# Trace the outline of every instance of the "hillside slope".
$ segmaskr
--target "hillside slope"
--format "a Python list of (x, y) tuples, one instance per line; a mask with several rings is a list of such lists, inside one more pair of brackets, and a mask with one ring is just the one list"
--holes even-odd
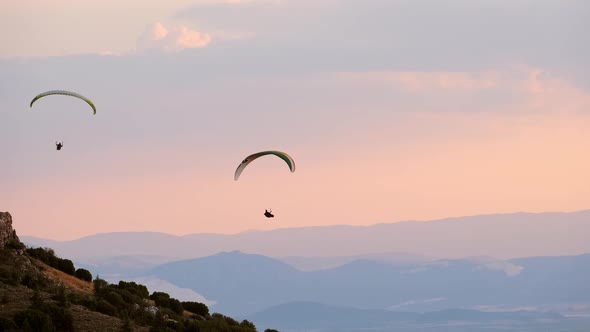
[(222, 331), (251, 332), (256, 331), (255, 325), (246, 320), (240, 322), (218, 313), (210, 314), (207, 306), (197, 302), (181, 302), (162, 292), (149, 293), (145, 286), (131, 282), (122, 281), (115, 285), (98, 278), (93, 279), (89, 271), (82, 269), (76, 270), (71, 260), (59, 258), (50, 248), (27, 248), (21, 243), (12, 226), (12, 219), (9, 213), (0, 212), (0, 331), (204, 331)]

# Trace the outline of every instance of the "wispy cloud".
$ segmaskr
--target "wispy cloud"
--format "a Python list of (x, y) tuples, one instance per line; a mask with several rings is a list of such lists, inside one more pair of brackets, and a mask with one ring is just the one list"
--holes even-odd
[(169, 52), (176, 52), (184, 49), (205, 47), (213, 40), (209, 34), (193, 30), (185, 26), (167, 28), (161, 22), (156, 22), (148, 27), (141, 35), (137, 42), (137, 51), (142, 52), (154, 50)]
[(358, 79), (377, 82), (389, 83), (409, 92), (422, 92), (436, 90), (454, 90), (471, 91), (491, 89), (497, 87), (500, 80), (499, 73), (492, 71), (478, 73), (470, 72), (460, 72), (438, 71), (431, 72), (421, 71), (374, 71), (370, 72), (357, 72), (341, 73), (341, 77), (345, 78)]
[(290, 49), (309, 50), (315, 54), (331, 51), (336, 58), (358, 53), (358, 59), (368, 59), (387, 52), (386, 61), (399, 67), (461, 68), (486, 66), (511, 59), (547, 66), (579, 66), (586, 63), (590, 48), (580, 40), (589, 26), (585, 18), (586, 4), (576, 0), (566, 0), (558, 5), (551, 1), (503, 3), (499, 2), (459, 1), (434, 2), (427, 5), (419, 2), (384, 0), (358, 1), (349, 0), (333, 1), (286, 0), (282, 1), (255, 1), (231, 5), (194, 5), (176, 12), (175, 19), (191, 20), (208, 29), (226, 29), (251, 32), (257, 36), (256, 41), (262, 45), (281, 45)]
[[(494, 111), (501, 110), (520, 113), (539, 112), (551, 113), (556, 112), (586, 112), (590, 107), (590, 94), (569, 81), (546, 69), (530, 66), (519, 65), (481, 71), (373, 71), (337, 73), (334, 77), (345, 82), (353, 82), (358, 85), (384, 88), (393, 93), (403, 93), (395, 98), (416, 98), (416, 96), (423, 96), (433, 103), (439, 105), (441, 100), (448, 101), (445, 106), (449, 106), (462, 100), (467, 101), (475, 98), (479, 101), (470, 108), (464, 108), (463, 111), (483, 110)], [(428, 102), (421, 100), (421, 105)]]

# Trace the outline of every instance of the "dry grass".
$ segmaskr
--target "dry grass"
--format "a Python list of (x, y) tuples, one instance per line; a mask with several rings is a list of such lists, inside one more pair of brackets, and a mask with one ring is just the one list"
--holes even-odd
[(121, 331), (123, 324), (121, 320), (117, 318), (88, 310), (87, 308), (77, 305), (72, 305), (69, 309), (73, 317), (74, 331), (102, 331), (106, 332), (115, 331)]
[(92, 294), (94, 289), (94, 285), (90, 282), (84, 281), (51, 267), (40, 261), (36, 259), (30, 259), (39, 269), (45, 275), (56, 284), (63, 284), (66, 290), (88, 294)]
[[(35, 278), (39, 277), (44, 278), (52, 285), (63, 285), (68, 293), (75, 293), (93, 296), (94, 287), (92, 283), (81, 280), (49, 266), (39, 260), (16, 254), (11, 251), (2, 250), (0, 254), (0, 266), (7, 275), (10, 270), (31, 273)], [(81, 305), (71, 304), (65, 309), (72, 315), (74, 331), (98, 331), (102, 332), (121, 331), (124, 325), (124, 321), (118, 318), (92, 311)], [(8, 284), (0, 281), (0, 318), (13, 319), (16, 314), (30, 308), (35, 291), (25, 286)], [(37, 294), (45, 302), (56, 303), (53, 295), (45, 291), (41, 291)], [(149, 326), (133, 326), (133, 331), (144, 332), (149, 332)], [(52, 292), (56, 288), (49, 287)]]

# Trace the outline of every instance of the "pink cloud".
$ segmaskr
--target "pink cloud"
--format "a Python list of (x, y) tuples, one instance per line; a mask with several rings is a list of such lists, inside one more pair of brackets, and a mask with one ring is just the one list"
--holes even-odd
[[(496, 111), (501, 109), (524, 113), (535, 112), (577, 112), (586, 110), (590, 108), (590, 95), (570, 82), (554, 75), (550, 72), (541, 68), (525, 66), (511, 66), (501, 69), (495, 69), (477, 72), (459, 72), (437, 71), (430, 72), (418, 71), (396, 71), (350, 72), (340, 73), (336, 76), (342, 80), (358, 84), (384, 87), (399, 92), (406, 96), (420, 95), (428, 98), (424, 99), (433, 104), (451, 106), (459, 100), (480, 100), (479, 102), (468, 107), (475, 107), (479, 110)], [(482, 96), (488, 96), (488, 102), (481, 102)]]
[(184, 26), (178, 27), (166, 28), (161, 22), (157, 22), (147, 28), (137, 41), (137, 51), (158, 50), (169, 52), (175, 52), (190, 48), (199, 48), (206, 47), (211, 41), (211, 35), (190, 29)]
[(479, 73), (463, 72), (433, 72), (411, 71), (385, 71), (383, 72), (341, 73), (345, 77), (351, 77), (357, 79), (386, 82), (407, 90), (413, 92), (417, 92), (430, 91), (435, 89), (442, 90), (476, 90), (491, 89), (497, 87), (500, 81), (499, 74), (493, 71), (487, 71)]

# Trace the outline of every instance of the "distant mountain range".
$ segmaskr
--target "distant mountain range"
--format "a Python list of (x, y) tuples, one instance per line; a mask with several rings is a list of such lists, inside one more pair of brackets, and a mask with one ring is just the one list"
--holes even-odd
[[(118, 278), (165, 286), (190, 300), (191, 296), (211, 305), (212, 310), (246, 318), (261, 326), (276, 326), (282, 331), (302, 331), (313, 326), (315, 331), (354, 331), (353, 321), (365, 332), (398, 331), (415, 331), (418, 323), (421, 331), (545, 331), (555, 321), (561, 331), (590, 331), (590, 319), (566, 319), (544, 311), (552, 310), (575, 315), (590, 315), (590, 253), (590, 210), (571, 213), (522, 213), (455, 218), (426, 222), (404, 222), (366, 226), (329, 226), (281, 229), (270, 231), (251, 231), (233, 235), (207, 234), (176, 236), (160, 233), (119, 233), (99, 234), (72, 241), (61, 242), (21, 236), (28, 245), (53, 247), (59, 255), (73, 258), (76, 264), (114, 280)], [(471, 310), (482, 308), (501, 312), (487, 313)], [(283, 325), (276, 325), (278, 317), (282, 317)], [(524, 307), (528, 312), (512, 313)]]
[(504, 261), (444, 260), (409, 266), (399, 266), (367, 260), (357, 260), (335, 268), (315, 271), (301, 271), (281, 261), (267, 257), (236, 252), (228, 252), (202, 258), (172, 262), (157, 266), (145, 274), (194, 291), (218, 303), (212, 308), (236, 315), (246, 315), (278, 304), (296, 301), (307, 301), (369, 309), (382, 309), (416, 311), (429, 311), (456, 308), (473, 308), (486, 306), (533, 307), (540, 308), (565, 303), (590, 303), (590, 254), (576, 256), (527, 258)]
[[(83, 262), (111, 257), (158, 257), (158, 264), (163, 259), (168, 261), (208, 256), (219, 252), (236, 250), (273, 257), (291, 257), (290, 262), (305, 268), (330, 267), (356, 259), (363, 255), (374, 255), (378, 253), (408, 253), (414, 257), (457, 258), (472, 256), (483, 256), (507, 259), (520, 257), (574, 255), (590, 252), (590, 210), (569, 213), (525, 213), (499, 214), (452, 218), (425, 222), (409, 221), (368, 226), (326, 226), (278, 229), (270, 231), (250, 231), (232, 235), (218, 234), (196, 234), (177, 236), (162, 233), (130, 232), (98, 234), (71, 241), (53, 241), (21, 235), (23, 242), (33, 245), (51, 247), (59, 254)], [(323, 259), (328, 261), (318, 264)]]

